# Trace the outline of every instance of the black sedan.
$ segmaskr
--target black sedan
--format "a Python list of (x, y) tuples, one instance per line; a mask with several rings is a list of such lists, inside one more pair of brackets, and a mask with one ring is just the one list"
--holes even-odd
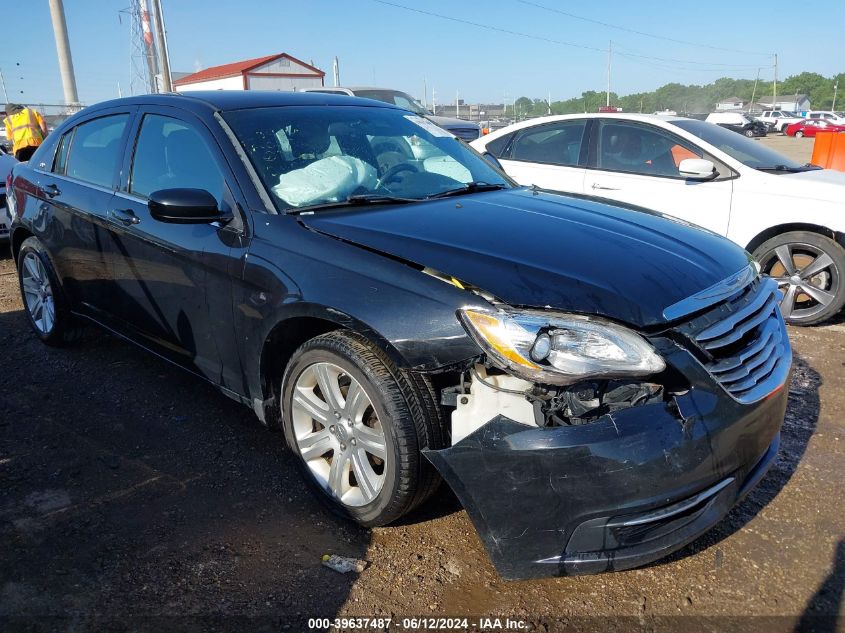
[(389, 524), (422, 503), (444, 478), (466, 507), (502, 576), (518, 578), (627, 569), (662, 557), (711, 528), (762, 477), (776, 456), (792, 357), (772, 280), (761, 278), (743, 250), (723, 238), (649, 211), (518, 187), (464, 143), (419, 116), (380, 102), (318, 94), (214, 92), (127, 98), (90, 107), (63, 123), (27, 163), (16, 166), (9, 182), (12, 241), (26, 313), (36, 335), (49, 345), (71, 342), (84, 322), (97, 324), (192, 372), (254, 410), (264, 425), (280, 428), (308, 483), (332, 509), (368, 526)]

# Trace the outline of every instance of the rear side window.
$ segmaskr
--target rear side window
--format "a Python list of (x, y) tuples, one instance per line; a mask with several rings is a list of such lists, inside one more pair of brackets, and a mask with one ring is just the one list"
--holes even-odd
[(72, 143), (68, 142), (64, 167), (67, 175), (81, 180), (106, 187), (112, 187), (116, 165), (120, 163), (121, 140), (129, 118), (129, 114), (119, 114), (96, 119), (80, 125), (72, 132)]
[(224, 184), (224, 177), (214, 158), (211, 150), (197, 130), (189, 123), (169, 117), (149, 114), (144, 117), (138, 138), (131, 171), (130, 192), (147, 198), (154, 191), (173, 188), (191, 188), (202, 189), (210, 193), (222, 204)]
[(576, 120), (574, 121), (564, 121), (532, 128), (518, 132), (510, 151), (510, 159), (515, 160), (550, 164), (564, 166), (578, 166), (582, 142), (586, 126), (586, 120)]
[(115, 172), (121, 158), (121, 140), (129, 118), (129, 114), (119, 114), (99, 118), (80, 125), (75, 129), (67, 154), (65, 169), (68, 176), (84, 181), (106, 187), (112, 187)]

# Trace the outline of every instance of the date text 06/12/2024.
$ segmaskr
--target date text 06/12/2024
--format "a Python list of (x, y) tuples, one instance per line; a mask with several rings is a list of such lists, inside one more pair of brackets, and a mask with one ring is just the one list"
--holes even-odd
[(414, 631), (425, 630), (450, 630), (465, 631), (470, 629), (493, 630), (510, 630), (514, 631), (525, 630), (527, 626), (526, 621), (511, 618), (485, 617), (474, 619), (459, 617), (455, 618), (433, 617), (407, 617), (399, 619), (379, 617), (348, 617), (344, 618), (308, 618), (308, 630), (327, 630), (331, 628), (342, 630), (366, 629), (387, 630), (397, 625), (402, 629)]

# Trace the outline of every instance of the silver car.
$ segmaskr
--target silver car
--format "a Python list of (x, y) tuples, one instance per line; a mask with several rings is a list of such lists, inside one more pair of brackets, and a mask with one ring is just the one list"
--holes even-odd
[(372, 87), (322, 87), (304, 89), (303, 92), (318, 92), (328, 94), (341, 94), (371, 99), (388, 103), (408, 110), (426, 118), (442, 128), (467, 142), (473, 141), (481, 136), (481, 127), (476, 123), (456, 118), (438, 116), (425, 109), (421, 104), (408, 94), (398, 90)]

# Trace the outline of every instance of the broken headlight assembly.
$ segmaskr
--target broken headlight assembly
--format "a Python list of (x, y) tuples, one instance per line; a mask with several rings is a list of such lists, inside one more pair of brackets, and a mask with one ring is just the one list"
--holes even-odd
[(548, 313), (543, 311), (489, 310), (472, 307), (459, 310), (458, 315), (465, 328), (487, 355), (491, 363), (529, 381), (553, 385), (570, 385), (592, 377), (611, 378), (624, 378), (657, 374), (666, 368), (665, 362), (642, 336), (624, 327), (602, 319), (580, 315)]

